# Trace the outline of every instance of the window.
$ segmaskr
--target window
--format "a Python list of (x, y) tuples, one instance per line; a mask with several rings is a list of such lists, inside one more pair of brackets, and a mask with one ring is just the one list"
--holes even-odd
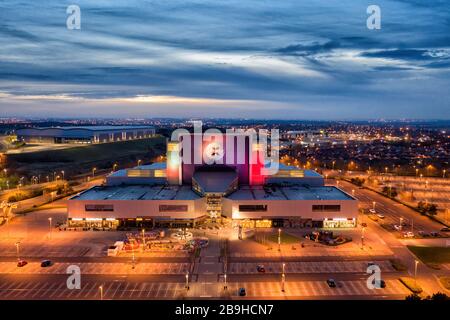
[(267, 205), (239, 205), (239, 211), (242, 212), (258, 212), (267, 211)]
[(85, 207), (85, 211), (114, 211), (114, 206), (109, 204), (86, 204)]
[(313, 205), (312, 207), (312, 211), (315, 212), (337, 212), (341, 211), (341, 206), (339, 205)]
[(187, 212), (188, 210), (188, 206), (186, 205), (159, 205), (159, 211), (162, 212)]

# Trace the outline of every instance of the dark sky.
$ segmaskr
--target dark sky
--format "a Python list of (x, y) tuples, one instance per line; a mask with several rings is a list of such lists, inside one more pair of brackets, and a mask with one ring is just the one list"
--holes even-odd
[[(96, 0), (0, 0), (0, 116), (85, 117), (225, 117), (323, 119), (409, 118), (436, 119), (450, 119), (450, 1), (444, 0), (246, 0), (154, 0), (116, 0), (112, 1)], [(81, 30), (67, 30), (66, 25), (66, 9), (71, 3), (81, 7)], [(366, 26), (367, 6), (375, 3), (381, 7), (381, 30), (369, 30)]]

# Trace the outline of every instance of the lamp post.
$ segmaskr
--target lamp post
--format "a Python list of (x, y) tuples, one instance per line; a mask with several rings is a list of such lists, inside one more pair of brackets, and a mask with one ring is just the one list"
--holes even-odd
[(227, 275), (225, 272), (224, 277), (224, 290), (227, 290)]
[(49, 224), (49, 237), (51, 240), (52, 234), (52, 218), (50, 217), (48, 218)]
[(415, 281), (417, 284), (417, 269), (419, 262), (418, 260), (415, 260), (415, 268), (414, 275)]
[(374, 200), (372, 204), (373, 204), (373, 209), (375, 212), (376, 203)]
[(362, 227), (361, 236), (361, 248), (363, 251), (364, 247), (364, 241), (365, 227)]
[(99, 286), (100, 296), (100, 300), (103, 300), (103, 286), (101, 286), (103, 285)]
[(132, 269), (135, 269), (135, 258), (134, 245), (132, 245)]
[(95, 172), (97, 169), (95, 166), (92, 170), (92, 175), (93, 179), (95, 176)]
[(144, 252), (146, 247), (145, 238), (145, 229), (142, 229), (142, 233), (143, 245), (143, 250)]
[(16, 245), (17, 257), (18, 261), (20, 261), (20, 242), (16, 242), (15, 245)]
[(281, 251), (281, 228), (279, 228), (278, 231), (278, 251)]
[(137, 164), (137, 166), (141, 166), (140, 165), (142, 161), (143, 160), (138, 159)]
[(62, 180), (65, 180), (65, 171), (63, 171), (65, 170), (61, 171), (62, 176)]
[(446, 174), (446, 169), (444, 169), (443, 172), (443, 178), (445, 178)]
[(399, 227), (400, 231), (402, 231), (402, 227), (403, 219), (404, 218), (400, 217), (400, 223)]
[(186, 283), (185, 286), (186, 290), (189, 290), (189, 272), (186, 272), (185, 279), (186, 279)]
[(282, 266), (282, 278), (281, 276), (282, 284), (282, 290), (280, 291), (285, 292), (285, 263), (283, 263)]

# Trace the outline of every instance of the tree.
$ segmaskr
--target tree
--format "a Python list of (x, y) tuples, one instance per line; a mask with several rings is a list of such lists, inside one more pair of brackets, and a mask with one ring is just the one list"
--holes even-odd
[(436, 204), (420, 201), (417, 206), (418, 210), (423, 214), (435, 215), (437, 214), (437, 210), (438, 208)]
[(395, 198), (398, 194), (397, 189), (394, 187), (392, 187), (384, 186), (382, 192), (384, 194), (388, 196), (388, 197)]
[(449, 297), (444, 293), (438, 292), (434, 294), (433, 294), (430, 299), (433, 300), (441, 301), (444, 300), (449, 300)]
[(407, 296), (406, 296), (405, 300), (408, 301), (420, 301), (421, 299), (421, 298), (418, 294), (414, 293), (412, 294), (411, 294)]

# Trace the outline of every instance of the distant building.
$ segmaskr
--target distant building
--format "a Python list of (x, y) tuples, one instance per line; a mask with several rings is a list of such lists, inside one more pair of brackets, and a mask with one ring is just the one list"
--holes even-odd
[(24, 128), (16, 130), (17, 140), (29, 143), (49, 143), (64, 144), (68, 143), (81, 144), (88, 144), (112, 142), (119, 141), (132, 140), (151, 137), (155, 135), (155, 129), (151, 126), (71, 126), (69, 127)]
[[(169, 141), (167, 145), (168, 153), (166, 163), (157, 163), (117, 171), (108, 176), (105, 185), (91, 188), (69, 199), (68, 204), (68, 225), (76, 226), (116, 227), (120, 225), (141, 227), (145, 226), (192, 227), (208, 219), (227, 218), (232, 220), (233, 224), (248, 227), (323, 227), (334, 228), (357, 227), (358, 201), (340, 189), (333, 186), (325, 186), (323, 177), (315, 171), (303, 170), (293, 166), (280, 165), (277, 173), (269, 176), (262, 175), (263, 164), (251, 160), (260, 149), (256, 143), (246, 139), (243, 147), (231, 156), (226, 155), (228, 149), (214, 141), (201, 141), (198, 145), (193, 144), (193, 134), (182, 137), (181, 141)], [(200, 163), (184, 163), (182, 154), (190, 149), (192, 157), (200, 156)], [(221, 163), (207, 164), (201, 155), (211, 156), (220, 155)]]

